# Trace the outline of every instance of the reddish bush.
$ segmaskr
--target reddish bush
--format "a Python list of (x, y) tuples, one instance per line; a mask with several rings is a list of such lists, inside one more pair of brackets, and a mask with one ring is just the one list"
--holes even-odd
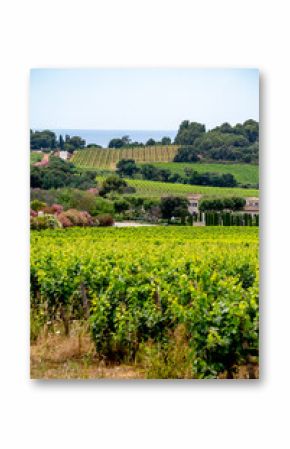
[(43, 209), (44, 213), (48, 214), (57, 215), (63, 212), (63, 207), (61, 205), (57, 204), (52, 204), (51, 206), (47, 206)]
[(58, 220), (64, 228), (73, 226), (73, 224), (68, 217), (67, 217), (65, 212), (61, 212), (63, 213), (58, 214), (57, 218)]
[(51, 208), (52, 208), (54, 214), (58, 214), (62, 212), (63, 212), (63, 206), (59, 204), (52, 204)]
[(114, 223), (113, 217), (109, 214), (101, 214), (103, 215), (98, 215), (96, 218), (99, 223), (99, 226), (112, 226)]
[(82, 211), (81, 210), (80, 215), (83, 221), (85, 226), (93, 226), (94, 224), (94, 220), (90, 214), (86, 211)]
[(68, 211), (62, 212), (57, 215), (58, 220), (59, 220), (63, 227), (78, 226), (90, 226), (94, 225), (94, 221), (90, 214), (88, 212), (84, 211), (79, 211), (75, 209), (69, 209)]
[(70, 209), (65, 212), (64, 212), (67, 218), (71, 221), (74, 226), (78, 226), (83, 224), (82, 222), (82, 218), (80, 217), (80, 213), (78, 210), (74, 209)]
[(30, 209), (30, 217), (36, 217), (38, 215), (37, 212), (32, 209)]

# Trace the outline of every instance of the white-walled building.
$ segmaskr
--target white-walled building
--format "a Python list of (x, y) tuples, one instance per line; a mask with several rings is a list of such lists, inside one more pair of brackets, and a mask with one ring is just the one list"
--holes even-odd
[(59, 157), (64, 160), (68, 160), (69, 159), (69, 155), (68, 151), (59, 151)]

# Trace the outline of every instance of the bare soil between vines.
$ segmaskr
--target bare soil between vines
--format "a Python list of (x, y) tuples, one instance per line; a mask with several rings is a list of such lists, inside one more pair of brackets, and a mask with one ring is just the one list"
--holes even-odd
[[(30, 375), (31, 379), (41, 379), (45, 380), (54, 379), (104, 379), (121, 380), (146, 379), (146, 371), (140, 366), (132, 364), (117, 364), (100, 361), (97, 357), (91, 339), (88, 335), (67, 337), (63, 335), (51, 334), (44, 336), (40, 336), (36, 342), (31, 345), (30, 356)], [(245, 365), (238, 367), (234, 379), (259, 379), (259, 368), (257, 364), (250, 365)], [(227, 379), (227, 374), (225, 373), (219, 376), (219, 379)]]

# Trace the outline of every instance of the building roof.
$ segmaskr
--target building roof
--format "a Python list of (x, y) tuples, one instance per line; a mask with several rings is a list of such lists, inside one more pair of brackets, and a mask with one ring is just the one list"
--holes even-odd
[(202, 196), (202, 194), (190, 194), (186, 197), (189, 199), (192, 199), (197, 200), (201, 198)]

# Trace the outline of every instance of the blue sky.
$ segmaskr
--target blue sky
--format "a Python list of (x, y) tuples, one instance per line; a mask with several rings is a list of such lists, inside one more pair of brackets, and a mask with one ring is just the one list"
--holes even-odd
[(126, 129), (173, 130), (177, 129), (181, 121), (186, 119), (203, 123), (208, 129), (225, 122), (233, 124), (252, 118), (258, 121), (259, 115), (259, 73), (257, 69), (172, 69), (166, 68), (100, 69), (32, 69), (30, 77), (30, 127), (34, 129), (52, 128), (87, 129)]

